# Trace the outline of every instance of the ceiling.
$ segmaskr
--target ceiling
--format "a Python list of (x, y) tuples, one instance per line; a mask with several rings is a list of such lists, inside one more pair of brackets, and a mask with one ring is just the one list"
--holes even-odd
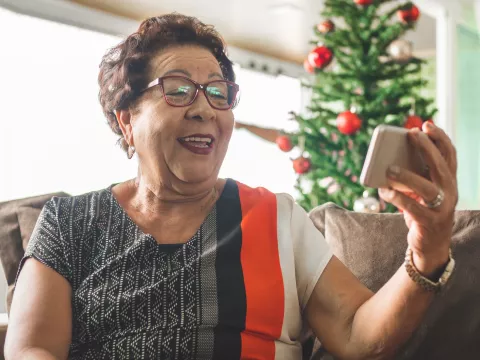
[[(175, 11), (181, 13), (195, 16), (204, 22), (215, 25), (229, 45), (287, 61), (298, 63), (302, 63), (311, 46), (308, 42), (313, 38), (313, 28), (321, 19), (322, 0), (161, 0), (69, 0), (71, 1), (114, 14), (140, 21), (148, 17)], [(422, 14), (416, 31), (409, 34), (407, 38), (414, 42), (414, 47), (420, 54), (433, 52), (435, 48), (435, 20)]]

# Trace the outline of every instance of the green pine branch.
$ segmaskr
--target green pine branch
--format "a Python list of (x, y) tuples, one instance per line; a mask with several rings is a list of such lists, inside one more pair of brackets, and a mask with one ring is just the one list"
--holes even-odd
[[(299, 125), (299, 130), (291, 135), (293, 143), (297, 145), (303, 143), (306, 156), (310, 158), (312, 166), (309, 172), (298, 177), (296, 188), (299, 192), (298, 202), (308, 210), (329, 201), (353, 210), (354, 203), (367, 191), (373, 196), (379, 196), (374, 189), (366, 189), (358, 182), (373, 131), (377, 125), (385, 123), (402, 127), (410, 113), (415, 109), (415, 114), (426, 120), (432, 118), (437, 112), (432, 99), (421, 97), (421, 90), (427, 85), (427, 81), (421, 78), (421, 71), (424, 60), (413, 58), (403, 63), (390, 58), (389, 52), (393, 42), (403, 37), (405, 33), (414, 29), (415, 24), (406, 24), (399, 21), (397, 15), (399, 10), (410, 9), (413, 3), (409, 0), (399, 4), (394, 0), (374, 0), (371, 6), (357, 6), (353, 0), (325, 0), (322, 19), (332, 19), (337, 25), (334, 32), (323, 34), (315, 27), (314, 34), (316, 38), (311, 41), (312, 47), (321, 43), (331, 49), (334, 55), (334, 64), (324, 69), (317, 69), (315, 82), (304, 85), (312, 91), (311, 104), (307, 107), (308, 117), (292, 113), (292, 117)], [(354, 105), (362, 122), (361, 128), (352, 135), (342, 134), (337, 127), (336, 120), (340, 112), (349, 110)], [(387, 206), (386, 211), (396, 211), (392, 206)]]

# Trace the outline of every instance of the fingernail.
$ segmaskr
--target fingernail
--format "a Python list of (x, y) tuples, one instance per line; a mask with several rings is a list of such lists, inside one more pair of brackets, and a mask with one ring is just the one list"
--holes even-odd
[(411, 138), (410, 136), (410, 138), (414, 143), (415, 144), (419, 141), (420, 133), (421, 132), (417, 129), (414, 129), (410, 131)]
[(400, 173), (400, 167), (395, 165), (393, 165), (388, 168), (388, 176), (393, 178), (397, 178)]
[(389, 189), (383, 188), (382, 187), (379, 191), (380, 195), (385, 199), (388, 200), (392, 198), (393, 196), (393, 191)]
[(427, 121), (426, 126), (429, 130), (433, 130), (434, 129), (434, 125), (432, 123), (428, 122)]

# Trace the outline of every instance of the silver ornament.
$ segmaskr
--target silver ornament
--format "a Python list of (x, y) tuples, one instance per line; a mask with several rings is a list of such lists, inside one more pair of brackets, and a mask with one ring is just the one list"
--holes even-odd
[(410, 61), (413, 55), (413, 44), (409, 41), (401, 39), (392, 42), (388, 48), (388, 52), (392, 59), (396, 61), (401, 63)]
[(380, 201), (375, 198), (370, 196), (368, 192), (366, 191), (365, 191), (362, 198), (358, 199), (354, 202), (354, 212), (373, 213), (380, 213)]

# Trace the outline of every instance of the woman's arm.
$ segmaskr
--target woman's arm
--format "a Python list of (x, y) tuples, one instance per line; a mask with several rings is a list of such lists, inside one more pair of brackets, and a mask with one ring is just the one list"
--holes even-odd
[(52, 269), (34, 259), (30, 258), (25, 263), (20, 273), (16, 286), (10, 313), (8, 329), (5, 347), (5, 359), (10, 360), (20, 359), (25, 360), (54, 360), (67, 359), (71, 337), (72, 317), (71, 308), (71, 288), (69, 282), (62, 276)]
[(412, 281), (403, 267), (399, 269), (395, 275), (375, 295), (363, 285), (359, 281), (337, 258), (333, 257), (321, 276), (307, 305), (306, 312), (309, 323), (317, 336), (327, 350), (341, 359), (391, 359), (397, 350), (410, 336), (419, 325), (426, 311), (434, 298), (433, 294), (422, 289), (419, 285)]
[[(374, 295), (362, 285), (338, 259), (333, 258), (318, 281), (306, 309), (308, 321), (318, 337), (333, 354), (343, 359), (378, 359), (391, 358), (395, 352), (410, 336), (420, 323), (434, 297), (433, 293), (427, 291), (409, 277), (406, 267), (402, 266), (383, 288)], [(406, 224), (409, 229), (407, 240), (412, 256), (413, 263), (420, 274), (437, 282), (448, 263), (455, 209), (458, 200), (456, 151), (446, 134), (440, 129), (427, 123), (423, 125), (428, 137), (413, 129), (409, 135), (413, 144), (424, 157), (429, 167), (430, 179), (423, 178), (405, 169), (391, 168), (388, 175), (391, 189), (381, 189), (380, 193), (381, 197), (403, 211)], [(417, 195), (415, 200), (397, 190), (406, 186)]]

